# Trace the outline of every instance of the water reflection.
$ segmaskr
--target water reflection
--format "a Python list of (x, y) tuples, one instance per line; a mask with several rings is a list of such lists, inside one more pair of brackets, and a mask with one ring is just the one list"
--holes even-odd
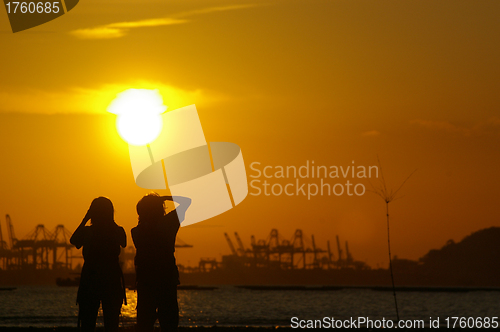
[[(231, 306), (230, 302), (225, 303), (226, 307), (224, 309), (214, 300), (212, 291), (179, 290), (178, 293), (179, 313), (181, 325), (196, 326), (203, 325), (203, 326), (216, 324), (220, 322), (214, 318), (213, 314), (221, 310), (227, 309), (227, 306)], [(136, 305), (137, 307), (137, 292), (134, 290), (130, 290), (126, 289), (127, 303), (129, 304), (122, 306), (122, 321), (125, 323), (134, 323), (137, 316)], [(101, 318), (102, 314), (102, 310), (100, 310), (99, 315)], [(216, 312), (209, 309), (213, 308)], [(203, 307), (199, 305), (203, 303)]]
[(127, 289), (126, 291), (127, 305), (123, 305), (122, 308), (121, 312), (124, 319), (129, 320), (135, 320), (137, 314), (136, 310), (137, 302), (137, 293), (135, 290), (131, 290)]
[[(302, 319), (320, 319), (324, 317), (334, 317), (338, 320), (361, 316), (373, 319), (395, 319), (395, 313), (392, 292), (348, 289), (336, 291), (259, 291), (247, 290), (229, 286), (220, 286), (214, 291), (193, 290), (178, 290), (178, 297), (180, 312), (180, 325), (188, 327), (201, 326), (290, 326), (290, 318), (296, 316)], [(23, 286), (11, 292), (0, 292), (0, 326), (35, 327), (75, 327), (77, 323), (76, 287), (38, 286)], [(429, 317), (465, 317), (497, 317), (500, 310), (499, 291), (476, 291), (465, 293), (404, 292), (399, 293), (400, 311), (401, 317), (405, 319), (423, 319), (428, 321)], [(133, 326), (136, 322), (137, 293), (132, 290), (126, 290), (128, 305), (122, 307), (121, 326)], [(98, 326), (102, 326), (102, 311), (98, 318)]]

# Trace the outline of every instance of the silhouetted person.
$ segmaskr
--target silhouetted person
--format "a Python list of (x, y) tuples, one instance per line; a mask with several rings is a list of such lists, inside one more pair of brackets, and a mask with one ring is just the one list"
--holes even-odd
[[(138, 203), (136, 207), (139, 219), (138, 226), (134, 227), (131, 232), (136, 251), (135, 261), (137, 286), (137, 326), (139, 332), (153, 331), (155, 320), (159, 320), (162, 331), (177, 331), (179, 319), (179, 310), (177, 300), (177, 287), (179, 283), (179, 275), (174, 254), (176, 236), (181, 223), (185, 218), (185, 213), (191, 203), (191, 199), (177, 196), (160, 196), (154, 192), (143, 197)], [(175, 209), (166, 213), (164, 204), (164, 200), (171, 200), (179, 204)]]
[[(114, 331), (118, 330), (120, 312), (123, 301), (126, 301), (123, 280), (123, 276), (119, 262), (120, 247), (126, 247), (126, 235), (124, 229), (116, 224), (114, 220), (114, 211), (112, 203), (108, 198), (99, 197), (93, 200), (87, 213), (79, 226), (72, 235), (70, 242), (79, 249), (83, 246), (84, 263), (81, 274), (80, 285), (78, 290), (77, 301), (79, 305), (79, 318), (78, 325), (85, 331), (94, 331), (99, 308), (102, 304), (105, 331)], [(91, 226), (85, 226), (90, 219)]]

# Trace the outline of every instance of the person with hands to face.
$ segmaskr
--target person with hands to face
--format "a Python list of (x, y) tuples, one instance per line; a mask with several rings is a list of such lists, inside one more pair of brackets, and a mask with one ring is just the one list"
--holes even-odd
[[(143, 197), (138, 203), (136, 207), (139, 219), (137, 226), (132, 229), (132, 237), (136, 250), (135, 263), (138, 300), (137, 298), (137, 330), (141, 332), (153, 331), (155, 321), (158, 319), (162, 331), (177, 331), (179, 319), (179, 311), (177, 299), (177, 287), (179, 283), (179, 275), (174, 254), (176, 236), (181, 223), (185, 218), (185, 213), (191, 203), (191, 198), (176, 196), (160, 196), (154, 192)], [(167, 199), (178, 204), (176, 208), (166, 213), (164, 203)]]
[[(114, 210), (112, 202), (107, 197), (98, 197), (92, 201), (91, 205), (82, 221), (71, 237), (70, 242), (78, 249), (83, 248), (84, 264), (82, 268), (80, 282), (77, 297), (77, 302), (79, 306), (78, 327), (81, 323), (82, 331), (94, 331), (99, 308), (102, 302), (104, 326), (106, 331), (117, 331), (122, 303), (126, 301), (123, 274), (119, 262), (121, 247), (125, 248), (127, 243), (126, 235), (124, 229), (116, 224), (114, 220)], [(90, 220), (90, 226), (86, 225)]]

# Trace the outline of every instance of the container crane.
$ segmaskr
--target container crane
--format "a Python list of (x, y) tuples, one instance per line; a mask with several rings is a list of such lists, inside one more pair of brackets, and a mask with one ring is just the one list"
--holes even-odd
[(1, 224), (0, 227), (0, 251), (3, 250), (7, 249), (7, 243), (3, 240), (3, 236), (1, 228)]
[(338, 234), (336, 237), (337, 242), (338, 256), (338, 263), (339, 267), (340, 267), (342, 260), (342, 252), (339, 239)]
[(234, 234), (238, 244), (239, 248), (239, 249), (241, 252), (242, 256), (246, 256), (246, 251), (244, 247), (243, 243), (240, 238), (237, 232), (234, 233)]
[(232, 254), (237, 256), (237, 251), (236, 251), (234, 246), (232, 242), (227, 233), (224, 233), (226, 239), (231, 250)]
[(7, 214), (6, 217), (7, 228), (9, 239), (10, 245), (10, 247), (12, 250), (17, 242), (17, 238), (15, 237), (14, 230), (11, 219), (9, 214)]
[(349, 265), (353, 262), (352, 256), (351, 255), (349, 251), (348, 244), (347, 240), (345, 243), (346, 255), (346, 264)]
[(328, 259), (328, 269), (332, 268), (331, 267), (332, 262), (333, 264), (333, 255), (331, 251), (330, 245), (330, 241), (328, 239), (327, 243)]

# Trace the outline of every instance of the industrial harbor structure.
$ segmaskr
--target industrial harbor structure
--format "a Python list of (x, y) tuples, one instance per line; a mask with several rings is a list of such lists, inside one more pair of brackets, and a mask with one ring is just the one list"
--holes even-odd
[(10, 216), (7, 213), (6, 218), (7, 232), (9, 243), (4, 241), (2, 232), (0, 226), (0, 268), (4, 270), (15, 270), (28, 269), (39, 270), (43, 269), (50, 270), (73, 270), (72, 260), (74, 257), (72, 253), (74, 246), (69, 243), (69, 239), (72, 234), (62, 225), (57, 225), (53, 231), (50, 231), (42, 224), (37, 225), (35, 229), (22, 239), (17, 239)]
[[(276, 229), (272, 229), (267, 239), (257, 239), (252, 235), (250, 239), (250, 246), (245, 246), (238, 233), (234, 231), (234, 235), (237, 245), (236, 247), (227, 232), (223, 234), (228, 244), (231, 254), (222, 256), (222, 261), (218, 261), (214, 258), (201, 258), (198, 265), (193, 267), (180, 265), (179, 270), (184, 273), (197, 272), (207, 272), (218, 269), (240, 269), (244, 268), (294, 270), (299, 269), (368, 269), (369, 267), (363, 262), (354, 261), (346, 241), (345, 246), (341, 246), (338, 235), (337, 239), (336, 254), (331, 251), (330, 241), (327, 241), (327, 250), (323, 249), (317, 246), (313, 235), (306, 237), (301, 229), (297, 229), (291, 238), (287, 239)], [(0, 270), (64, 270), (69, 272), (74, 271), (73, 260), (82, 258), (81, 254), (69, 241), (72, 233), (62, 225), (57, 225), (51, 232), (42, 224), (37, 225), (34, 230), (21, 239), (16, 238), (11, 217), (7, 214), (5, 218), (8, 243), (5, 239), (0, 225)], [(122, 253), (120, 257), (124, 271), (133, 272), (135, 252), (133, 246), (128, 246)], [(176, 248), (188, 248), (192, 246), (178, 238), (176, 242)]]
[[(343, 276), (351, 273), (347, 271), (367, 271), (371, 269), (363, 262), (356, 262), (350, 253), (347, 241), (342, 246), (338, 236), (336, 238), (336, 253), (332, 252), (330, 241), (326, 242), (326, 250), (318, 246), (313, 235), (305, 236), (303, 230), (297, 229), (290, 238), (286, 238), (276, 229), (272, 229), (266, 239), (258, 239), (251, 235), (249, 245), (244, 244), (237, 232), (233, 233), (236, 246), (228, 233), (223, 233), (231, 253), (222, 257), (221, 261), (214, 258), (201, 258), (197, 266), (187, 266), (179, 265), (180, 279), (183, 284), (198, 284), (202, 285), (223, 283), (236, 284), (262, 284), (269, 283), (298, 284), (317, 283), (330, 284), (339, 278), (331, 278), (333, 271), (340, 271)], [(74, 284), (80, 271), (82, 262), (81, 251), (76, 249), (70, 242), (71, 234), (63, 225), (57, 225), (53, 230), (49, 230), (42, 224), (37, 225), (31, 232), (21, 239), (16, 238), (12, 219), (6, 214), (7, 238), (6, 242), (0, 228), (0, 284), (32, 283), (36, 284), (53, 283), (57, 280), (70, 284)], [(121, 251), (120, 259), (126, 282), (131, 288), (135, 283), (135, 271), (134, 267), (135, 247), (129, 246)], [(175, 248), (188, 248), (192, 246), (177, 238)]]
[(345, 254), (341, 246), (338, 235), (336, 236), (337, 244), (337, 254), (336, 259), (330, 247), (330, 241), (327, 241), (327, 250), (322, 249), (316, 245), (314, 234), (310, 238), (306, 237), (301, 229), (297, 229), (290, 240), (283, 238), (277, 229), (272, 229), (267, 239), (256, 240), (254, 236), (251, 236), (251, 247), (248, 249), (245, 248), (237, 232), (233, 233), (238, 243), (238, 250), (235, 249), (228, 234), (224, 234), (233, 255), (228, 256), (223, 256), (223, 266), (227, 266), (235, 263), (253, 267), (273, 268), (282, 269), (335, 269), (352, 267), (353, 268), (368, 268), (363, 262), (355, 262), (349, 250), (347, 240), (345, 243)]
[[(42, 224), (37, 225), (34, 230), (21, 239), (16, 238), (11, 217), (7, 214), (5, 218), (6, 222), (8, 243), (4, 238), (0, 224), (0, 270), (55, 270), (73, 272), (75, 268), (73, 265), (73, 259), (83, 259), (80, 251), (75, 248), (70, 242), (72, 233), (62, 225), (57, 225), (54, 230), (50, 231)], [(133, 246), (129, 246), (120, 254), (120, 260), (126, 269), (133, 269), (133, 260), (135, 256), (135, 251)], [(178, 248), (188, 248), (193, 246), (178, 239), (175, 246)]]
[[(365, 263), (354, 259), (347, 241), (341, 243), (339, 236), (336, 236), (336, 246), (331, 246), (330, 241), (326, 241), (326, 250), (317, 243), (314, 235), (306, 236), (302, 230), (298, 229), (288, 238), (276, 229), (272, 229), (266, 239), (258, 239), (251, 235), (249, 244), (244, 243), (236, 231), (232, 237), (227, 233), (221, 234), (227, 242), (230, 253), (219, 260), (215, 258), (201, 258), (197, 266), (188, 266), (178, 265), (181, 283), (185, 286), (230, 284), (235, 285), (308, 285), (357, 286), (389, 286), (391, 278), (388, 270), (382, 268), (372, 269)], [(459, 243), (449, 240), (441, 250), (432, 249), (418, 260), (398, 259), (394, 257), (392, 261), (396, 283), (401, 286), (438, 286), (499, 287), (499, 267), (488, 262), (497, 261), (500, 254), (497, 244), (500, 238), (500, 228), (494, 227), (472, 233)], [(6, 214), (5, 221), (7, 233), (5, 238), (0, 226), (0, 285), (37, 284), (54, 284), (57, 279), (67, 285), (77, 285), (82, 261), (81, 252), (68, 242), (72, 234), (62, 225), (57, 225), (53, 230), (49, 230), (42, 224), (37, 225), (32, 231), (19, 240), (15, 234), (12, 219)], [(120, 259), (127, 287), (134, 287), (135, 283), (134, 261), (135, 250), (132, 245), (121, 251)], [(193, 247), (177, 237), (176, 248), (188, 248)], [(485, 257), (481, 261), (476, 257)]]
[[(246, 248), (237, 232), (234, 233), (237, 245), (235, 246), (229, 235), (224, 233), (225, 238), (231, 251), (231, 255), (224, 255), (221, 262), (217, 262), (212, 258), (202, 258), (199, 263), (198, 270), (203, 271), (216, 268), (229, 269), (254, 268), (290, 270), (299, 269), (342, 269), (346, 268), (359, 269), (366, 269), (370, 268), (364, 262), (354, 261), (349, 249), (347, 240), (343, 250), (338, 236), (336, 236), (337, 244), (337, 251), (336, 255), (331, 251), (330, 241), (327, 241), (327, 249), (325, 250), (317, 246), (314, 236), (306, 237), (301, 229), (297, 229), (294, 233), (291, 239), (285, 239), (277, 229), (272, 229), (267, 239), (256, 240), (252, 234), (250, 241), (250, 246)], [(183, 269), (189, 272), (189, 269)]]
[[(178, 265), (181, 273), (209, 272), (215, 270), (267, 269), (290, 270), (319, 270), (347, 269), (364, 270), (371, 268), (363, 262), (355, 261), (350, 251), (347, 240), (342, 247), (339, 236), (336, 236), (336, 254), (331, 250), (330, 241), (327, 241), (327, 250), (317, 247), (313, 234), (309, 237), (305, 236), (302, 230), (298, 229), (293, 234), (291, 239), (285, 239), (277, 229), (272, 229), (267, 238), (256, 240), (255, 236), (250, 236), (250, 246), (245, 246), (238, 233), (234, 231), (234, 235), (237, 245), (236, 247), (228, 233), (223, 233), (231, 253), (223, 256), (220, 262), (216, 258), (202, 257), (197, 266), (188, 266)], [(123, 271), (133, 272), (133, 260), (135, 256), (135, 251), (133, 247), (127, 247), (121, 255)], [(177, 238), (176, 248), (192, 247)]]

